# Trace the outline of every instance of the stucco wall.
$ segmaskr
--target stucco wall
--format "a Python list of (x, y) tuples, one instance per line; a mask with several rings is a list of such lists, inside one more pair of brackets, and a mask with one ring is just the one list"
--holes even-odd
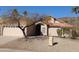
[(21, 30), (17, 27), (5, 27), (3, 31), (3, 36), (14, 36), (23, 37), (23, 34)]
[(27, 36), (35, 35), (35, 25), (31, 25), (33, 26), (29, 26), (27, 29)]

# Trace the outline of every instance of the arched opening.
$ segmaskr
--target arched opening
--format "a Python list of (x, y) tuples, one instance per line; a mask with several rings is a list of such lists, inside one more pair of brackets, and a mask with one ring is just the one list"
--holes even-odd
[(41, 25), (43, 24), (37, 24), (36, 27), (35, 31), (36, 29), (35, 34), (37, 36), (43, 35), (42, 34), (41, 29)]
[(48, 31), (47, 26), (45, 23), (41, 22), (37, 22), (36, 24), (35, 22), (35, 35), (37, 36), (41, 35), (40, 36), (44, 35), (45, 37), (47, 34), (47, 29)]

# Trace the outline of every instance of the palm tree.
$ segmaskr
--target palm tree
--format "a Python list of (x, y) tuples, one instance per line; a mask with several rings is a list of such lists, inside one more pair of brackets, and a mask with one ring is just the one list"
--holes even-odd
[(29, 12), (25, 11), (23, 12), (24, 16), (27, 16), (29, 14), (27, 13)]
[(17, 19), (19, 15), (19, 13), (17, 9), (13, 9), (12, 12), (12, 16), (11, 14), (12, 17)]
[(72, 8), (72, 13), (77, 14), (79, 13), (79, 6), (76, 6)]

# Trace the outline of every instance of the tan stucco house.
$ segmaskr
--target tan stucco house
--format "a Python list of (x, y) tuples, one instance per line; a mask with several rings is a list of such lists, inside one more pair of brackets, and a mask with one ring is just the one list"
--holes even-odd
[[(27, 25), (25, 32), (26, 32), (27, 36), (38, 36), (39, 35), (50, 36), (48, 35), (53, 36), (58, 36), (57, 30), (62, 28), (63, 27), (67, 27), (65, 26), (69, 27), (67, 26), (72, 27), (71, 25), (64, 23), (62, 23), (56, 20), (55, 18), (51, 17), (49, 19), (45, 18), (42, 20), (37, 21), (35, 22), (34, 20), (34, 22), (31, 20), (29, 20), (24, 17), (23, 16), (20, 20), (21, 26), (26, 26)], [(9, 18), (4, 21), (1, 20), (0, 23), (0, 35), (3, 36), (14, 36), (23, 37), (23, 35), (22, 31), (18, 28), (18, 24), (16, 20), (12, 20)], [(30, 26), (30, 24), (31, 24), (31, 25)]]

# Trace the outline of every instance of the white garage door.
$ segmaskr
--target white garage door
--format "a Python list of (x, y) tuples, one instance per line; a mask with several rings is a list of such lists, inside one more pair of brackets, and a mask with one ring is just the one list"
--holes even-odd
[(3, 36), (14, 36), (23, 37), (23, 33), (22, 32), (19, 28), (13, 27), (5, 27), (3, 31)]

